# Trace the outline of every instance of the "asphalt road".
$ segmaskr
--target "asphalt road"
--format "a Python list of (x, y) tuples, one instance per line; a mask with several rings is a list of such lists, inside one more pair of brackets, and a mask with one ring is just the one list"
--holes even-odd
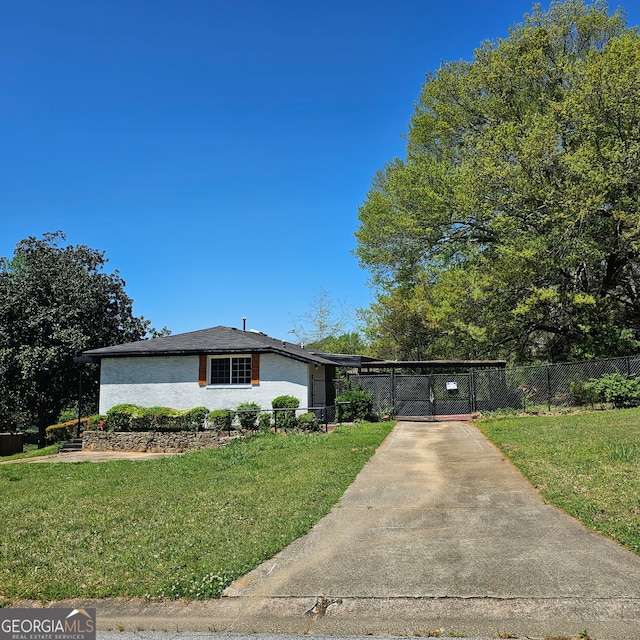
[[(309, 640), (309, 635), (275, 634), (264, 634), (260, 633), (252, 634), (226, 633), (196, 632), (181, 632), (113, 631), (97, 631), (97, 640), (229, 640)], [(371, 640), (371, 636), (356, 636), (342, 635), (330, 636), (314, 635), (312, 640)], [(416, 637), (384, 636), (390, 640), (415, 640)], [(465, 640), (497, 640), (494, 638), (465, 637)], [(440, 640), (455, 640), (449, 636), (439, 636)]]

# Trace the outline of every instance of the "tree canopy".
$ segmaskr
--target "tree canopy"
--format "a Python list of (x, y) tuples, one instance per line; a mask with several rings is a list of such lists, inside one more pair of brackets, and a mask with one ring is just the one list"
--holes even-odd
[[(53, 423), (62, 410), (75, 404), (78, 394), (79, 370), (73, 359), (84, 350), (142, 339), (149, 331), (149, 321), (133, 315), (132, 301), (124, 291), (125, 283), (117, 272), (106, 274), (104, 253), (84, 246), (60, 246), (66, 237), (60, 232), (46, 234), (41, 238), (30, 237), (19, 242), (12, 258), (0, 258), (0, 426), (11, 427), (16, 424), (37, 425), (43, 441), (45, 427)], [(98, 383), (97, 368), (93, 368), (84, 385), (89, 400), (96, 401)]]
[(409, 127), (405, 159), (394, 159), (372, 179), (372, 187), (360, 209), (357, 254), (362, 265), (371, 272), (378, 299), (367, 313), (369, 336), (387, 357), (504, 357), (522, 362), (553, 361), (627, 353), (640, 345), (639, 259), (640, 243), (640, 35), (628, 26), (621, 10), (611, 14), (605, 1), (568, 0), (552, 3), (546, 12), (537, 6), (503, 39), (481, 44), (471, 61), (444, 62), (436, 72), (427, 75)]

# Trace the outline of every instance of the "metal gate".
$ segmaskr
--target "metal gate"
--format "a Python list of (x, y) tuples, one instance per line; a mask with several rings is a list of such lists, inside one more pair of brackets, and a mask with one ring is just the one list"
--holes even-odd
[(431, 376), (427, 375), (397, 375), (393, 377), (394, 383), (394, 414), (398, 416), (433, 416), (433, 393), (431, 383)]
[(439, 374), (431, 376), (432, 381), (433, 415), (441, 416), (446, 415), (461, 415), (470, 414), (473, 410), (473, 378), (471, 374), (467, 373), (461, 374)]
[(350, 376), (351, 384), (372, 394), (375, 409), (382, 414), (388, 408), (392, 407), (396, 416), (429, 417), (447, 415), (462, 415), (471, 413), (473, 409), (473, 378), (471, 374), (445, 374), (417, 375), (387, 373), (383, 374), (370, 374)]

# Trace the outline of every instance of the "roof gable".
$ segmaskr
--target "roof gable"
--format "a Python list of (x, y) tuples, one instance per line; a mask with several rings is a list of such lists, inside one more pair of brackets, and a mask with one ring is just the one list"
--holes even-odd
[(314, 364), (330, 365), (335, 364), (326, 354), (317, 354), (292, 343), (274, 338), (253, 330), (246, 331), (224, 326), (217, 327), (107, 347), (85, 351), (83, 356), (106, 358), (132, 356), (136, 357), (140, 356), (181, 355), (253, 353), (274, 353), (297, 360)]

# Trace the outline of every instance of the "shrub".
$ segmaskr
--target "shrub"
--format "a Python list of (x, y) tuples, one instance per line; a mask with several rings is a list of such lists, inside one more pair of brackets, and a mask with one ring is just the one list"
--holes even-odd
[[(72, 439), (76, 437), (78, 432), (78, 422), (77, 417), (67, 421), (47, 427), (45, 437), (47, 442), (51, 443), (64, 442)], [(81, 431), (101, 429), (104, 427), (106, 417), (102, 415), (96, 414), (96, 415), (81, 418)], [(25, 444), (38, 444), (38, 432), (33, 430), (28, 430), (24, 432), (25, 436)]]
[(297, 418), (298, 426), (301, 430), (311, 432), (316, 432), (321, 430), (321, 424), (314, 412), (307, 412), (302, 414)]
[[(359, 389), (347, 390), (336, 398), (336, 417), (339, 422), (345, 421), (350, 422), (356, 420), (367, 420), (372, 418), (373, 414), (373, 401), (372, 394)], [(340, 403), (349, 403), (347, 404), (338, 404)]]
[(260, 405), (254, 402), (245, 402), (247, 403), (242, 403), (236, 407), (236, 413), (242, 429), (251, 430), (255, 430), (257, 427), (257, 422), (261, 409)]
[(87, 430), (104, 430), (106, 426), (106, 415), (94, 414), (88, 418), (88, 421), (86, 427)]
[(138, 406), (131, 404), (121, 404), (113, 407), (107, 411), (107, 420), (110, 430), (117, 431), (127, 431), (131, 430), (131, 418)]
[(258, 419), (258, 427), (261, 432), (269, 432), (272, 427), (272, 421), (270, 413), (264, 413), (259, 414)]
[(181, 426), (177, 422), (177, 418), (183, 413), (174, 409), (159, 406), (147, 407), (134, 406), (132, 410), (128, 430), (137, 432), (142, 431), (170, 431), (181, 430)]
[(132, 430), (139, 431), (148, 431), (171, 432), (187, 430), (183, 423), (184, 412), (159, 411), (155, 410), (154, 411), (144, 410), (139, 417), (132, 420)]
[(159, 430), (163, 430), (166, 425), (163, 420), (154, 420), (154, 413), (147, 413), (143, 408), (131, 414), (128, 428), (123, 430), (135, 432), (157, 430), (156, 427), (160, 426)]
[(586, 382), (578, 380), (570, 383), (570, 393), (573, 404), (580, 406), (588, 405), (593, 406), (599, 399), (598, 394), (594, 387), (593, 381)]
[(195, 431), (200, 431), (205, 429), (205, 421), (207, 420), (209, 413), (209, 409), (201, 406), (182, 412), (179, 421), (184, 430)]
[(596, 380), (591, 380), (584, 385), (590, 392), (595, 394), (598, 400), (612, 404), (614, 408), (626, 408), (640, 406), (640, 380), (634, 377), (631, 377), (617, 373), (613, 373), (603, 376)]
[(282, 395), (277, 397), (272, 400), (271, 404), (273, 409), (288, 408), (293, 408), (295, 409), (299, 407), (299, 399), (293, 396), (289, 395)]
[[(77, 418), (60, 424), (52, 425), (46, 428), (45, 433), (46, 442), (52, 443), (63, 442), (73, 439), (77, 436), (78, 428)], [(87, 428), (89, 424), (89, 418), (81, 418), (81, 429)]]
[(108, 411), (106, 416), (92, 416), (92, 428), (105, 428), (111, 431), (160, 431), (164, 432), (185, 431), (196, 431), (203, 430), (210, 411), (205, 407), (198, 407), (183, 411), (161, 406), (145, 407), (129, 404), (123, 404), (114, 407)]
[(59, 415), (57, 420), (57, 424), (61, 424), (63, 423), (72, 421), (73, 419), (77, 419), (78, 412), (77, 409), (68, 408), (61, 411)]
[(218, 431), (226, 430), (231, 431), (234, 415), (233, 410), (225, 409), (212, 410), (208, 415), (208, 422)]
[(295, 409), (299, 407), (299, 402), (298, 398), (288, 395), (283, 395), (277, 397), (272, 400), (272, 407), (274, 410), (274, 422), (276, 430), (281, 429), (286, 430), (296, 428), (296, 414)]

